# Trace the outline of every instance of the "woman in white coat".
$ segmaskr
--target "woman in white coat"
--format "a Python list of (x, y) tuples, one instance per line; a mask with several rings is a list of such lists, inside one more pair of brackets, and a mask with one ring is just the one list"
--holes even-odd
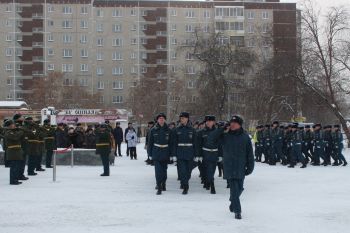
[(130, 156), (131, 160), (134, 159), (136, 160), (137, 158), (136, 148), (137, 144), (137, 135), (134, 129), (132, 128), (131, 128), (126, 135), (127, 145), (130, 151)]

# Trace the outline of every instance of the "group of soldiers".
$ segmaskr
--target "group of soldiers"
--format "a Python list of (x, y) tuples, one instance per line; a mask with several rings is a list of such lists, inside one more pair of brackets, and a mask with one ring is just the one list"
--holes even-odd
[(27, 176), (35, 176), (37, 171), (39, 172), (46, 171), (42, 167), (43, 156), (45, 153), (46, 168), (51, 168), (51, 163), (53, 152), (55, 148), (55, 135), (56, 129), (50, 125), (49, 120), (45, 120), (43, 125), (40, 125), (38, 121), (34, 121), (32, 117), (28, 117), (24, 118), (21, 114), (17, 114), (11, 119), (7, 119), (4, 121), (3, 128), (0, 128), (0, 134), (4, 141), (3, 146), (5, 153), (5, 166), (10, 168), (10, 185), (18, 185), (29, 178), (24, 175), (25, 171), (26, 161), (28, 160)]
[[(279, 122), (275, 121), (270, 125), (260, 125), (256, 127), (256, 132), (254, 136), (255, 148), (255, 161), (266, 163), (270, 165), (276, 165), (279, 161), (283, 165), (290, 165), (287, 167), (292, 168), (299, 162), (302, 164), (301, 168), (305, 168), (310, 161), (312, 166), (318, 166), (322, 165), (326, 166), (330, 165), (337, 166), (341, 165), (346, 166), (347, 162), (342, 152), (343, 148), (343, 136), (341, 130), (340, 125), (328, 125), (323, 127), (319, 124), (301, 126), (296, 123), (285, 126), (281, 126)], [(262, 158), (264, 155), (264, 161)], [(333, 164), (331, 163), (333, 158)]]

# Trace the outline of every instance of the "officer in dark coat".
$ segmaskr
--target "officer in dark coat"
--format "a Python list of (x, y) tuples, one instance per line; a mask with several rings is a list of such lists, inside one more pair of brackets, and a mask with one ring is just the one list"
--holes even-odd
[(45, 169), (43, 169), (41, 163), (42, 165), (42, 160), (44, 152), (46, 155), (45, 146), (45, 137), (46, 133), (45, 129), (41, 126), (40, 125), (40, 121), (35, 121), (34, 123), (34, 127), (36, 128), (38, 136), (38, 156), (36, 160), (36, 171), (45, 171)]
[(68, 136), (63, 123), (59, 123), (55, 133), (56, 135), (56, 144), (57, 148), (68, 148), (66, 147), (70, 146), (68, 140)]
[(116, 149), (115, 147), (114, 155), (117, 156), (117, 147), (118, 149), (118, 154), (121, 158), (122, 157), (121, 150), (121, 145), (123, 141), (123, 131), (121, 127), (120, 126), (120, 122), (117, 122), (115, 127), (112, 132), (115, 142)]
[(148, 146), (147, 148), (150, 159), (154, 161), (153, 162), (155, 167), (155, 174), (157, 186), (157, 195), (161, 195), (162, 191), (166, 191), (167, 170), (169, 161), (171, 157), (172, 150), (171, 152), (171, 131), (167, 125), (165, 121), (166, 121), (166, 115), (163, 113), (159, 113), (156, 118), (158, 123), (152, 128), (150, 132)]
[(312, 165), (315, 166), (320, 166), (320, 158), (324, 159), (324, 144), (325, 146), (324, 139), (324, 135), (322, 129), (321, 131), (322, 125), (320, 124), (315, 124), (313, 134), (314, 152), (314, 156)]
[(267, 163), (271, 165), (274, 165), (274, 161), (271, 160), (272, 157), (273, 159), (273, 155), (270, 154), (273, 154), (272, 147), (271, 131), (270, 126), (269, 124), (266, 124), (264, 130), (263, 129), (264, 147), (264, 151), (265, 159), (264, 163)]
[(306, 160), (303, 156), (302, 153), (302, 131), (300, 130), (298, 130), (298, 125), (294, 125), (292, 126), (291, 143), (291, 158), (290, 165), (287, 167), (292, 168), (294, 168), (298, 161), (302, 163), (302, 167), (300, 168), (306, 168), (307, 161)]
[(223, 158), (224, 172), (224, 177), (228, 182), (230, 189), (230, 211), (235, 213), (235, 219), (241, 219), (241, 211), (240, 196), (244, 190), (243, 186), (245, 177), (249, 175), (253, 172), (254, 168), (254, 157), (252, 144), (249, 135), (244, 131), (242, 127), (243, 123), (243, 119), (238, 116), (233, 116), (230, 121), (230, 125), (228, 130), (226, 130), (222, 137)]
[(205, 168), (205, 179), (204, 186), (207, 190), (211, 189), (211, 194), (216, 194), (215, 186), (214, 181), (214, 175), (216, 170), (217, 162), (222, 162), (222, 157), (219, 157), (219, 149), (220, 137), (224, 129), (215, 127), (215, 116), (207, 115), (205, 118), (206, 124), (205, 128), (199, 131), (197, 137), (198, 144), (197, 149), (197, 154), (203, 161)]
[(313, 143), (312, 145), (313, 140), (312, 136), (313, 136), (310, 125), (306, 125), (304, 129), (303, 136), (303, 138), (302, 151), (305, 156), (306, 160), (308, 161), (312, 160), (313, 148)]
[(30, 176), (34, 176), (38, 174), (34, 172), (37, 165), (37, 161), (39, 160), (40, 147), (39, 146), (39, 132), (34, 122), (32, 117), (26, 117), (24, 122), (24, 126), (23, 128), (25, 132), (25, 139), (26, 147), (25, 145), (26, 153), (28, 156), (28, 175)]
[(111, 133), (108, 129), (108, 125), (104, 123), (100, 125), (100, 127), (95, 131), (96, 137), (96, 154), (99, 154), (101, 158), (103, 166), (104, 172), (100, 175), (103, 176), (108, 176), (110, 175), (109, 162), (109, 154), (111, 153), (112, 145), (113, 145), (112, 138), (113, 137)]
[(44, 123), (43, 128), (45, 135), (44, 139), (45, 143), (46, 157), (45, 162), (46, 160), (46, 168), (52, 168), (51, 163), (52, 163), (52, 159), (53, 151), (57, 148), (56, 146), (55, 137), (56, 129), (53, 125), (52, 127), (49, 119), (45, 119), (43, 123)]
[(332, 126), (330, 125), (328, 125), (324, 127), (324, 141), (325, 145), (324, 160), (322, 164), (320, 165), (328, 166), (326, 165), (331, 165), (331, 157), (334, 157), (332, 153), (333, 151), (333, 145), (332, 130)]
[(9, 162), (10, 166), (10, 184), (13, 185), (17, 185), (22, 183), (17, 180), (19, 180), (22, 174), (20, 173), (21, 169), (21, 166), (23, 158), (22, 146), (22, 142), (24, 139), (24, 131), (21, 129), (16, 127), (15, 123), (11, 120), (7, 120), (9, 121), (6, 121), (4, 127), (6, 127), (5, 131), (4, 132), (4, 136), (6, 143), (6, 150), (7, 158)]
[[(149, 142), (149, 135), (150, 131), (153, 127), (154, 126), (154, 122), (153, 121), (149, 121), (151, 122), (148, 122), (148, 126), (146, 132), (145, 147), (146, 151), (147, 150)], [(150, 165), (151, 164), (152, 164), (151, 160), (150, 160), (148, 152), (147, 153), (147, 160), (145, 160), (146, 164)]]
[(335, 156), (335, 161), (333, 165), (333, 166), (337, 166), (343, 164), (343, 166), (347, 166), (347, 162), (343, 154), (342, 153), (343, 147), (344, 149), (343, 142), (343, 137), (342, 133), (340, 129), (340, 125), (334, 125), (334, 127), (332, 135), (333, 148)]
[(284, 166), (285, 164), (286, 166), (287, 162), (282, 150), (283, 150), (283, 129), (282, 131), (279, 127), (279, 122), (274, 120), (271, 131), (272, 147), (272, 151), (271, 156), (270, 165), (275, 165), (277, 160), (279, 162), (281, 161)]
[(177, 161), (178, 173), (181, 183), (181, 187), (183, 190), (182, 194), (187, 195), (189, 188), (189, 179), (190, 179), (193, 166), (193, 162), (195, 158), (195, 154), (196, 150), (195, 151), (196, 132), (189, 121), (189, 113), (185, 112), (182, 112), (179, 117), (180, 117), (180, 122), (179, 126), (175, 128), (172, 132), (173, 145), (172, 147), (173, 151), (172, 153), (173, 157), (173, 161)]
[(263, 126), (260, 125), (256, 127), (256, 134), (255, 151), (255, 161), (260, 162), (262, 161), (263, 147), (263, 131)]
[[(20, 166), (20, 176), (19, 180), (28, 180), (28, 177), (25, 176), (25, 169), (27, 157), (28, 157), (26, 153), (26, 145), (25, 140), (22, 140), (22, 153), (23, 160), (20, 161), (21, 165)], [(13, 120), (16, 125), (16, 127), (23, 130), (23, 125), (24, 119), (22, 115), (20, 114), (16, 114), (13, 116)]]

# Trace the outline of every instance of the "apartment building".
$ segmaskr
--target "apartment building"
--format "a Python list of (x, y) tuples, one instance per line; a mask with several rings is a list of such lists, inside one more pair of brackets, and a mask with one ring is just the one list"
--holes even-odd
[[(197, 100), (196, 86), (200, 65), (189, 52), (178, 48), (183, 45), (191, 42), (191, 36), (197, 28), (208, 34), (213, 26), (216, 31), (223, 31), (229, 40), (237, 45), (249, 47), (256, 50), (262, 57), (270, 57), (278, 53), (296, 53), (296, 27), (297, 18), (296, 3), (281, 3), (277, 0), (236, 1), (232, 0), (186, 1), (173, 0), (169, 1), (96, 0), (0, 0), (0, 33), (2, 40), (0, 47), (3, 52), (0, 56), (1, 68), (0, 100), (22, 100), (32, 92), (32, 80), (42, 78), (50, 72), (64, 72), (63, 85), (70, 85), (77, 83), (91, 93), (101, 92), (99, 102), (106, 107), (128, 108), (128, 95), (141, 79), (151, 78), (158, 79), (168, 106), (164, 111), (171, 112), (172, 102), (178, 101), (178, 97), (167, 91), (170, 85), (180, 78), (184, 81), (186, 90), (186, 102), (195, 104)], [(244, 98), (244, 90), (239, 89), (241, 82), (249, 82), (249, 76), (254, 76), (254, 70), (240, 70), (235, 80), (236, 84), (231, 95), (232, 101), (239, 102)], [(269, 35), (271, 43), (260, 39), (265, 37), (260, 35)]]

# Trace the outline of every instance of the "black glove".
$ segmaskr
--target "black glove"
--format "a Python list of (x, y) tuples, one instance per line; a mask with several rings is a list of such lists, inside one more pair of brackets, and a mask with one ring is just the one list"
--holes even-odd
[(253, 171), (252, 170), (247, 168), (245, 171), (245, 176), (246, 176), (250, 175)]
[(131, 139), (134, 139), (134, 136), (132, 136)]

